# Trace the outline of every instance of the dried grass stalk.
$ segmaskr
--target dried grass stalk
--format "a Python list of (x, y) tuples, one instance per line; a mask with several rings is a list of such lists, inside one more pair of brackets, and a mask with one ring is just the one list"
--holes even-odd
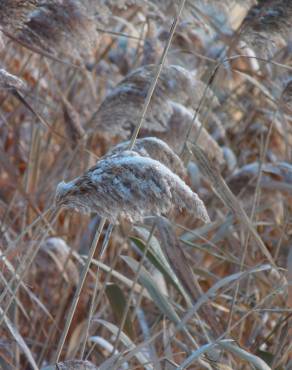
[(269, 50), (273, 43), (278, 39), (286, 39), (291, 35), (292, 13), (292, 4), (291, 0), (259, 0), (257, 4), (252, 7), (249, 11), (243, 22), (243, 36), (245, 41), (257, 47)]
[(83, 212), (95, 212), (115, 223), (119, 215), (124, 216), (132, 221), (140, 220), (147, 215), (159, 215), (168, 212), (173, 206), (187, 210), (205, 222), (209, 222), (209, 217), (204, 204), (197, 194), (190, 189), (183, 180), (158, 161), (146, 157), (142, 157), (131, 151), (127, 151), (122, 154), (118, 154), (101, 160), (83, 175), (67, 183), (62, 182), (57, 186), (55, 201), (56, 205), (67, 208), (75, 208)]
[(24, 90), (26, 87), (25, 83), (19, 78), (3, 69), (0, 69), (0, 88), (5, 89), (11, 89)]
[[(156, 160), (160, 162), (170, 169), (174, 173), (183, 178), (186, 174), (186, 170), (182, 161), (176, 153), (163, 141), (155, 137), (145, 137), (147, 138), (137, 139), (134, 146), (131, 150), (144, 157), (149, 157)], [(129, 149), (130, 140), (122, 143), (117, 145), (108, 152), (106, 156), (107, 157), (120, 153)]]
[[(145, 99), (155, 72), (155, 66), (149, 65), (137, 69), (131, 73), (115, 87), (111, 93), (105, 99), (92, 119), (92, 124), (96, 127), (103, 130), (111, 136), (119, 136), (127, 139), (139, 120)], [(173, 65), (164, 67), (162, 71), (145, 118), (144, 127), (154, 132), (164, 132), (168, 130), (168, 124), (173, 112), (173, 108), (171, 102), (179, 103), (193, 108), (197, 108), (206, 85), (201, 81), (196, 79), (195, 74), (179, 66)], [(207, 95), (207, 102), (211, 102), (214, 95), (210, 90)], [(218, 104), (216, 98), (214, 105)]]

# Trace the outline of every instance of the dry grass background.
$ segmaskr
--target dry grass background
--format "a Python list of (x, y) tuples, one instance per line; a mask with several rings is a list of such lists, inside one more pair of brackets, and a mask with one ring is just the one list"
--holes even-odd
[[(236, 369), (292, 370), (292, 314), (292, 216), (292, 82), (291, 33), (292, 13), (291, 0), (226, 1), (200, 1), (0, 0), (1, 55), (0, 76), (0, 265), (0, 368), (5, 369)], [(56, 205), (84, 208), (94, 213), (83, 214), (71, 209), (54, 209), (57, 185), (64, 181), (72, 187), (59, 184)]]

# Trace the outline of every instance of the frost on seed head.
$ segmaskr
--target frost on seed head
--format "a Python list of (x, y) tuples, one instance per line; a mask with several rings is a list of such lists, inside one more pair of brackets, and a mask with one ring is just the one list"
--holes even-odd
[[(160, 139), (155, 137), (146, 137), (141, 139), (137, 139), (134, 146), (131, 150), (144, 157), (149, 157), (158, 161), (163, 164), (176, 174), (182, 178), (186, 176), (186, 171), (184, 165), (182, 161), (176, 153), (169, 147), (167, 143)], [(126, 141), (117, 145), (110, 150), (106, 155), (106, 157), (121, 153), (129, 148), (130, 141)]]
[(266, 52), (273, 48), (276, 41), (280, 39), (288, 39), (291, 35), (292, 13), (292, 4), (291, 0), (269, 0), (265, 1), (259, 1), (256, 5), (252, 6), (244, 20), (242, 26), (242, 36), (245, 41), (250, 44), (257, 47), (261, 51)]
[(5, 89), (11, 89), (24, 90), (26, 86), (25, 85), (25, 84), (21, 79), (16, 76), (12, 74), (11, 74), (4, 69), (0, 69), (0, 88)]
[(101, 160), (83, 175), (66, 184), (62, 183), (58, 185), (55, 199), (56, 205), (68, 208), (75, 208), (82, 212), (95, 212), (104, 217), (115, 223), (119, 215), (123, 216), (132, 221), (138, 221), (149, 215), (158, 215), (166, 213), (173, 207), (186, 210), (205, 222), (209, 222), (209, 217), (204, 204), (197, 194), (193, 192), (185, 182), (168, 168), (161, 163), (153, 159), (140, 156), (131, 151), (125, 151), (123, 155), (117, 154)]

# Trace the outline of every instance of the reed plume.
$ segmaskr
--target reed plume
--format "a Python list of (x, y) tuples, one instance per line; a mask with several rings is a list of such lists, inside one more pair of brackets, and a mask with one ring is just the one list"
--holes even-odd
[(29, 20), (31, 12), (35, 10), (40, 0), (0, 0), (0, 27), (4, 30), (10, 32), (14, 32), (22, 29), (27, 21)]
[[(176, 153), (163, 141), (155, 137), (145, 137), (147, 138), (137, 139), (133, 148), (132, 147), (132, 151), (138, 154), (143, 157), (149, 157), (156, 160), (160, 162), (170, 169), (174, 173), (183, 178), (186, 174), (186, 170), (182, 161)], [(126, 141), (117, 145), (113, 148), (107, 153), (106, 157), (121, 153), (129, 148), (130, 141)]]
[(0, 25), (4, 30), (9, 32), (19, 40), (29, 45), (51, 52), (60, 52), (64, 54), (80, 54), (89, 52), (93, 44), (97, 37), (96, 29), (94, 20), (82, 2), (77, 0), (52, 0), (48, 1), (32, 0), (26, 1), (14, 0), (12, 1), (1, 1), (0, 8)]
[[(263, 189), (277, 190), (292, 193), (292, 165), (286, 162), (277, 162), (275, 163), (266, 163), (262, 164), (261, 168), (262, 174), (260, 184)], [(228, 184), (233, 192), (237, 194), (246, 187), (248, 191), (253, 190), (256, 185), (256, 181), (260, 167), (260, 162), (252, 162), (242, 167), (235, 172), (230, 178)]]
[(143, 157), (132, 151), (127, 151), (101, 160), (83, 175), (67, 183), (61, 182), (57, 187), (55, 201), (56, 206), (68, 208), (74, 208), (82, 212), (95, 212), (113, 222), (117, 221), (118, 216), (124, 216), (132, 221), (137, 221), (148, 215), (158, 215), (166, 213), (174, 206), (180, 209), (185, 209), (205, 222), (209, 222), (209, 217), (204, 204), (197, 194), (193, 192), (183, 180), (161, 163), (151, 158)]
[[(104, 100), (97, 111), (92, 118), (90, 127), (100, 129), (110, 137), (118, 137), (123, 139), (127, 139), (133, 131), (137, 124), (152, 80), (154, 76), (155, 69), (153, 65), (148, 65), (137, 69), (123, 79)], [(176, 114), (179, 109), (175, 104), (181, 104), (188, 108), (197, 109), (206, 86), (202, 81), (196, 79), (195, 74), (179, 66), (171, 65), (163, 69), (159, 79), (148, 110), (141, 131), (141, 136), (155, 136), (159, 134), (161, 138), (167, 141), (160, 133), (170, 132), (172, 119), (176, 119)], [(178, 135), (177, 131), (170, 133), (177, 143), (185, 137), (187, 129), (183, 122), (182, 125), (177, 124), (176, 128), (182, 136)], [(217, 106), (218, 102), (212, 91), (207, 90), (207, 104)], [(192, 118), (187, 124), (191, 124)]]
[(12, 74), (11, 74), (4, 69), (0, 69), (0, 88), (4, 89), (8, 89), (13, 90), (13, 89), (20, 90), (24, 90), (26, 87), (25, 83), (19, 78), (16, 76)]
[[(194, 113), (181, 104), (173, 102), (169, 102), (172, 108), (172, 114), (169, 119), (167, 129), (163, 132), (155, 133), (159, 137), (166, 141), (175, 151), (179, 152), (182, 150), (184, 142), (191, 126), (192, 127), (189, 138), (189, 141), (197, 140), (197, 144), (207, 153), (209, 158), (212, 158), (220, 165), (224, 163), (224, 158), (223, 151), (216, 141), (202, 125), (199, 119), (194, 120)], [(154, 134), (151, 130), (147, 130), (147, 128), (142, 128), (141, 135), (145, 135)]]

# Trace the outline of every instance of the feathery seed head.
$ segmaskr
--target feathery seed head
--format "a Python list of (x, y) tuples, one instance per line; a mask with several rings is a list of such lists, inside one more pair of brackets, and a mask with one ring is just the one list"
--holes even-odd
[(10, 73), (3, 69), (0, 69), (0, 88), (7, 89), (11, 89), (24, 90), (25, 88), (25, 84), (21, 79), (14, 75)]
[[(179, 176), (183, 178), (187, 174), (183, 163), (177, 154), (169, 147), (167, 143), (160, 139), (155, 137), (146, 137), (141, 139), (137, 139), (133, 148), (132, 147), (132, 151), (144, 157), (149, 157), (156, 160), (160, 162), (170, 169)], [(122, 152), (128, 150), (129, 145), (131, 141), (127, 141), (117, 145), (110, 150), (105, 156), (108, 157)]]
[(269, 50), (272, 45), (279, 39), (287, 39), (291, 34), (292, 12), (292, 4), (291, 0), (260, 0), (256, 5), (252, 6), (247, 15), (243, 21), (243, 37), (245, 41), (263, 50)]
[[(137, 69), (126, 76), (113, 90), (104, 100), (95, 114), (92, 119), (92, 124), (105, 132), (110, 136), (118, 136), (124, 139), (128, 138), (136, 126), (141, 114), (146, 97), (152, 81), (155, 75), (155, 65), (148, 65)], [(195, 74), (179, 66), (171, 65), (163, 68), (150, 103), (145, 119), (145, 123), (141, 129), (142, 136), (150, 136), (156, 133), (163, 133), (170, 130), (169, 124), (174, 112), (173, 103), (184, 105), (187, 107), (197, 108), (202, 97), (206, 85), (202, 81), (195, 79)], [(207, 90), (207, 101), (216, 106), (218, 102), (212, 91)], [(180, 141), (178, 137), (176, 141)]]
[(158, 215), (168, 212), (173, 206), (187, 210), (205, 222), (210, 220), (204, 204), (197, 194), (192, 191), (185, 182), (168, 168), (159, 162), (150, 158), (140, 156), (132, 151), (126, 151), (121, 154), (117, 154), (99, 161), (83, 175), (66, 184), (62, 182), (57, 187), (55, 202), (57, 206), (68, 208), (75, 208), (83, 212), (91, 211), (98, 213), (101, 217), (105, 217), (115, 223), (119, 215), (124, 216), (132, 221), (142, 220), (145, 215)]
[(52, 52), (56, 51), (68, 54), (77, 54), (78, 57), (80, 52), (88, 52), (97, 36), (94, 20), (86, 7), (81, 1), (77, 0), (12, 0), (6, 1), (0, 1), (0, 26), (5, 30), (15, 34), (18, 39), (30, 45), (36, 46), (45, 50)]
[(12, 32), (19, 30), (24, 26), (25, 22), (29, 20), (30, 13), (37, 7), (39, 0), (0, 0), (0, 28)]

